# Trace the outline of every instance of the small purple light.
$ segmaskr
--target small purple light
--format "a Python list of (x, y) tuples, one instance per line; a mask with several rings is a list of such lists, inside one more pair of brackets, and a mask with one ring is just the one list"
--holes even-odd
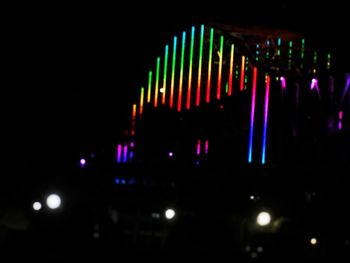
[(343, 111), (339, 111), (339, 117), (338, 126), (338, 130), (342, 130), (342, 123), (343, 115)]
[(173, 157), (173, 152), (169, 152), (168, 155), (169, 157)]
[(198, 166), (199, 166), (200, 162), (197, 160), (195, 164)]
[(119, 184), (120, 183), (120, 179), (118, 178), (116, 178), (115, 181), (116, 184)]
[(134, 146), (134, 142), (132, 142), (134, 141), (130, 142), (130, 148), (133, 148)]
[(126, 183), (125, 179), (122, 179), (121, 182), (121, 184), (125, 185)]
[(280, 78), (282, 91), (285, 92), (286, 90), (286, 78), (282, 76)]
[(86, 163), (86, 161), (83, 157), (81, 160), (80, 158), (80, 167), (85, 167)]

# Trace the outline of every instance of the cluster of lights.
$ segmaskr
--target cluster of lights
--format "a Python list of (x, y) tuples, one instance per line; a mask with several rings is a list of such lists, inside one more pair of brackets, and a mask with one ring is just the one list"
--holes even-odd
[[(46, 199), (46, 203), (47, 207), (51, 210), (55, 210), (59, 208), (61, 205), (61, 197), (57, 194), (53, 194), (55, 193), (48, 195)], [(42, 205), (41, 202), (37, 201), (35, 201), (32, 206), (33, 210), (38, 211), (42, 209)]]
[(116, 185), (134, 185), (136, 183), (136, 179), (134, 177), (130, 178), (127, 179), (123, 178), (116, 177), (114, 181)]
[(116, 162), (119, 163), (126, 163), (131, 162), (134, 156), (133, 147), (134, 149), (134, 142), (129, 142), (131, 143), (119, 144), (117, 145), (116, 158)]

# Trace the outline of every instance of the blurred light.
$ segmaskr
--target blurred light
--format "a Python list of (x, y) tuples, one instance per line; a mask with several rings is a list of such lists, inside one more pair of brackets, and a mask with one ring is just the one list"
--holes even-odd
[(258, 253), (262, 253), (263, 251), (263, 247), (259, 246), (257, 249), (257, 251)]
[(86, 163), (86, 161), (83, 157), (81, 160), (80, 158), (80, 167), (83, 167), (81, 168), (85, 167)]
[(317, 239), (315, 238), (311, 238), (310, 240), (310, 244), (314, 246), (318, 243)]
[(246, 253), (247, 252), (250, 252), (251, 248), (248, 244), (245, 248)]
[(157, 219), (161, 218), (160, 217), (160, 214), (158, 213), (152, 213), (152, 218)]
[(164, 88), (160, 88), (160, 93), (164, 93), (165, 91), (165, 89)]
[(166, 219), (170, 220), (174, 218), (176, 213), (175, 214), (175, 210), (170, 208), (165, 211), (165, 215)]
[(255, 258), (259, 255), (255, 252), (252, 252), (251, 255), (252, 258)]
[(121, 184), (125, 185), (126, 183), (125, 179), (122, 179), (121, 182)]
[(51, 209), (56, 209), (60, 207), (61, 203), (61, 198), (56, 194), (52, 194), (48, 196), (46, 200), (47, 206)]
[(252, 194), (250, 197), (250, 200), (254, 200), (255, 198)]
[(33, 208), (35, 211), (39, 211), (40, 210), (42, 206), (40, 202), (34, 202), (33, 204)]
[(116, 178), (115, 181), (116, 184), (119, 184), (120, 183), (120, 179), (118, 178)]
[(271, 216), (268, 212), (262, 211), (264, 212), (260, 212), (257, 217), (256, 221), (259, 226), (265, 226), (269, 224), (270, 224), (271, 220)]
[(136, 183), (136, 179), (133, 177), (132, 177), (128, 180), (128, 184), (131, 185), (137, 184)]
[(169, 152), (168, 155), (169, 157), (173, 157), (173, 152)]

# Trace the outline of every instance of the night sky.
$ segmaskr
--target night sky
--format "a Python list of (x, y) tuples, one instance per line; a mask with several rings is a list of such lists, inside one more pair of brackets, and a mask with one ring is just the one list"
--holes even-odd
[[(5, 71), (7, 80), (2, 89), (2, 123), (5, 163), (1, 177), (0, 192), (3, 197), (0, 204), (5, 210), (24, 206), (23, 198), (60, 177), (68, 178), (73, 175), (68, 172), (82, 153), (90, 149), (110, 150), (120, 137), (129, 120), (130, 106), (141, 84), (145, 82), (148, 68), (154, 64), (154, 58), (163, 51), (161, 47), (175, 35), (194, 24), (217, 22), (234, 23), (242, 25), (263, 25), (297, 31), (302, 33), (319, 46), (332, 48), (339, 59), (338, 67), (349, 73), (350, 57), (345, 41), (349, 20), (345, 15), (346, 8), (332, 2), (320, 3), (314, 8), (301, 6), (306, 1), (281, 1), (277, 6), (266, 1), (257, 4), (249, 3), (232, 3), (227, 6), (226, 1), (215, 1), (216, 5), (182, 7), (180, 2), (176, 2), (175, 7), (165, 7), (156, 12), (155, 5), (135, 8), (138, 4), (132, 3), (121, 6), (88, 5), (33, 7), (23, 7), (13, 10), (5, 22), (6, 31), (8, 35), (5, 39), (6, 47), (3, 51), (6, 57)], [(327, 17), (330, 12), (334, 17)]]

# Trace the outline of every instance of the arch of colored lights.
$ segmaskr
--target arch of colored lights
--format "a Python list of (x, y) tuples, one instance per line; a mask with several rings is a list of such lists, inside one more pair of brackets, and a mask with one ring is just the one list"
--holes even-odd
[[(154, 64), (147, 74), (147, 81), (141, 85), (138, 98), (131, 108), (131, 123), (125, 141), (116, 145), (116, 163), (128, 163), (133, 162), (138, 123), (142, 123), (145, 114), (153, 114), (149, 111), (145, 112), (145, 108), (150, 108), (154, 111), (166, 109), (178, 114), (199, 109), (213, 103), (219, 103), (229, 97), (238, 96), (241, 92), (249, 96), (250, 104), (241, 106), (249, 109), (249, 126), (246, 144), (247, 152), (243, 152), (249, 164), (256, 163), (263, 165), (267, 162), (268, 158), (266, 150), (269, 146), (269, 105), (271, 101), (270, 92), (279, 89), (281, 98), (288, 96), (293, 97), (293, 107), (298, 108), (300, 97), (306, 94), (316, 93), (320, 97), (329, 97), (329, 126), (335, 131), (349, 128), (349, 103), (345, 101), (349, 96), (350, 74), (345, 74), (345, 80), (335, 81), (333, 65), (334, 61), (332, 53), (308, 46), (304, 37), (296, 34), (275, 31), (267, 32), (256, 30), (252, 33), (248, 30), (226, 26), (218, 27), (201, 25), (194, 26), (178, 35), (174, 36), (172, 40), (166, 44), (162, 54), (155, 58)], [(194, 143), (194, 151), (197, 157), (208, 154), (210, 142), (207, 138), (198, 138)], [(262, 123), (257, 126), (256, 120), (257, 111), (262, 112)]]

